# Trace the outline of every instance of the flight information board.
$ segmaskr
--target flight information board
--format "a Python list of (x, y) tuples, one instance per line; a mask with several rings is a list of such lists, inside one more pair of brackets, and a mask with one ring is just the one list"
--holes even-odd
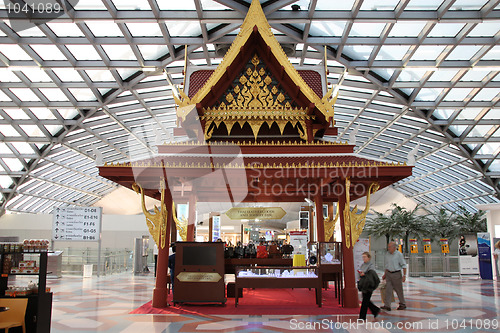
[(99, 241), (101, 232), (102, 211), (102, 207), (70, 207), (60, 208), (56, 207), (53, 211), (53, 218), (52, 239), (58, 241)]

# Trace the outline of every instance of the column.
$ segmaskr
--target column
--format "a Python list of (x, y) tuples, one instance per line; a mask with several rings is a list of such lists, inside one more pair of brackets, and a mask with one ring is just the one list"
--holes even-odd
[(319, 192), (315, 198), (316, 217), (317, 225), (317, 241), (320, 242), (324, 242), (325, 240), (324, 218), (323, 213), (323, 199), (320, 193)]
[(196, 195), (192, 193), (189, 197), (189, 211), (188, 216), (187, 237), (187, 241), (190, 242), (194, 242), (195, 240), (195, 235), (196, 213)]
[(170, 241), (170, 233), (172, 222), (173, 224), (172, 197), (167, 185), (166, 185), (165, 196), (165, 206), (167, 209), (167, 219), (166, 232), (165, 247), (161, 248), (162, 239), (161, 232), (159, 238), (159, 244), (157, 266), (157, 273), (155, 287), (153, 293), (152, 307), (161, 308), (168, 306), (167, 299), (167, 282), (168, 264)]
[(353, 248), (351, 243), (350, 249), (346, 247), (345, 222), (344, 215), (343, 213), (346, 205), (345, 188), (345, 180), (341, 181), (343, 185), (343, 194), (340, 195), (337, 209), (339, 209), (340, 220), (342, 235), (342, 250), (344, 270), (344, 275), (343, 306), (346, 308), (358, 308), (359, 306), (358, 291), (356, 287), (355, 276), (354, 271)]

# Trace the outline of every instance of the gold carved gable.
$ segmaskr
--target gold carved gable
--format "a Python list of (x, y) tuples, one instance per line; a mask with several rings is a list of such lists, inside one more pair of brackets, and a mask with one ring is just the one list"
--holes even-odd
[(277, 124), (282, 135), (287, 124), (291, 124), (295, 128), (302, 139), (307, 140), (306, 121), (314, 119), (314, 116), (309, 115), (307, 108), (299, 108), (283, 89), (258, 55), (255, 53), (240, 75), (236, 77), (231, 86), (221, 97), (214, 107), (205, 109), (200, 119), (205, 121), (205, 139), (210, 139), (214, 129), (219, 127), (224, 122), (229, 135), (236, 122), (242, 127), (246, 122), (250, 126), (256, 140), (260, 129), (265, 122), (271, 128), (273, 122)]
[(254, 54), (250, 62), (239, 76), (233, 83), (232, 87), (225, 93), (214, 109), (225, 110), (229, 108), (234, 109), (242, 109), (277, 108), (275, 109), (292, 108), (294, 104), (284, 91), (280, 88), (279, 84), (266, 67), (257, 54)]

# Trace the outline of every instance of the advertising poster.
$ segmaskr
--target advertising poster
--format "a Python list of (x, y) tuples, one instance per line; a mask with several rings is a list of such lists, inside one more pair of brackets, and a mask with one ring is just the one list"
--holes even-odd
[[(370, 246), (370, 240), (366, 238), (359, 238), (355, 244), (353, 248), (354, 264), (356, 279), (357, 281), (360, 277), (358, 271), (360, 267), (363, 263), (362, 254), (365, 252), (369, 252)], [(374, 262), (374, 258), (372, 258), (372, 262)]]
[(497, 257), (498, 258), (494, 258), (495, 260), (493, 261), (495, 261), (494, 265), (496, 269), (497, 277), (499, 277), (500, 275), (500, 254), (498, 254), (498, 253), (500, 250), (497, 250), (495, 246), (498, 243), (496, 242), (500, 242), (500, 238), (494, 238), (493, 241), (493, 247), (492, 251), (497, 252)]
[(294, 249), (293, 253), (294, 255), (299, 254), (306, 255), (307, 253), (307, 248), (308, 238), (307, 231), (291, 231), (290, 234), (290, 245), (292, 245)]
[(477, 235), (471, 234), (461, 235), (459, 239), (459, 270), (461, 275), (479, 275), (479, 267), (477, 245)]
[(213, 243), (214, 242), (216, 242), (220, 237), (221, 239), (221, 232), (220, 234), (221, 227), (220, 220), (220, 216), (214, 216), (212, 217), (213, 221), (212, 238)]
[(493, 275), (491, 257), (491, 238), (489, 233), (477, 233), (478, 252), (479, 262), (480, 275), (482, 279), (486, 279), (491, 280), (493, 279)]

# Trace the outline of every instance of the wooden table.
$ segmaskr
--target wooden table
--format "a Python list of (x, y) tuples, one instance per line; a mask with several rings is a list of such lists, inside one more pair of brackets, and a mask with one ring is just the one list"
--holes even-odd
[[(237, 307), (239, 298), (238, 297), (239, 290), (245, 288), (267, 288), (271, 289), (278, 288), (316, 288), (316, 303), (320, 308), (322, 305), (322, 283), (320, 275), (318, 275), (318, 270), (314, 268), (317, 276), (316, 278), (312, 277), (290, 277), (254, 276), (237, 276), (240, 269), (244, 270), (249, 267), (242, 267), (236, 269), (235, 292), (236, 290), (235, 301), (235, 307)], [(266, 269), (264, 268), (276, 269), (291, 270), (290, 267), (251, 267), (258, 269)], [(293, 270), (312, 269), (309, 267), (294, 267)]]

